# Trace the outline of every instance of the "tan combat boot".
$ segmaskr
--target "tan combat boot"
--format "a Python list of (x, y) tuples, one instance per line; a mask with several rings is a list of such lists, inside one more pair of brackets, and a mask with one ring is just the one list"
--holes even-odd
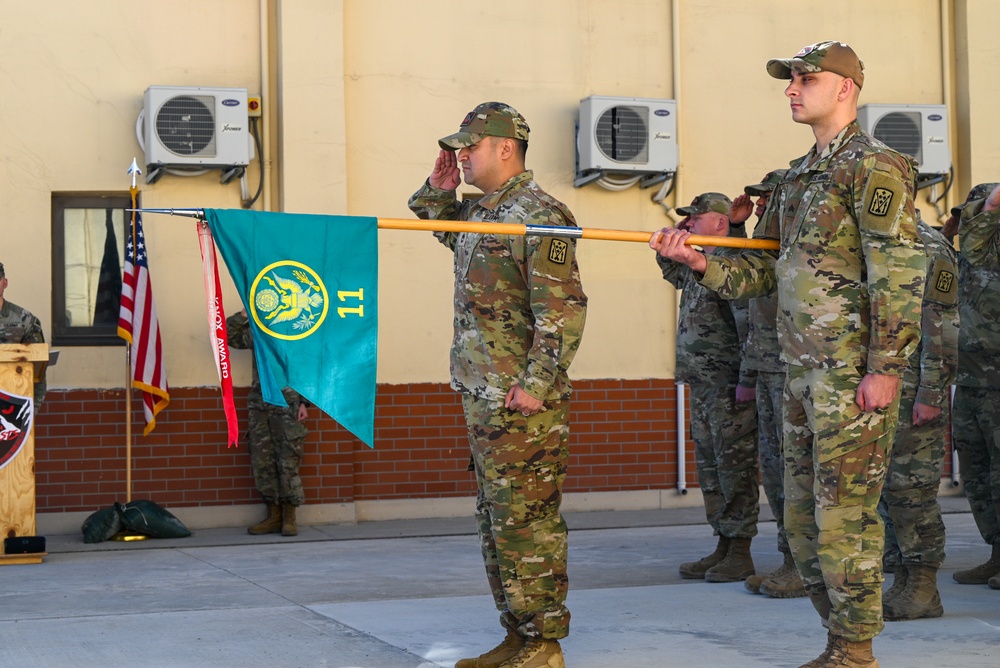
[(943, 616), (943, 608), (936, 583), (936, 577), (937, 569), (927, 565), (907, 565), (908, 575), (905, 588), (883, 608), (884, 619), (891, 621), (913, 620), (923, 618), (934, 618)]
[(514, 657), (500, 664), (497, 668), (566, 668), (561, 647), (558, 641), (534, 638), (527, 640), (523, 646)]
[(508, 630), (506, 638), (498, 646), (476, 658), (465, 658), (460, 660), (455, 664), (455, 668), (497, 668), (506, 661), (513, 658), (525, 644), (526, 638), (516, 633)]
[(825, 663), (829, 657), (834, 645), (834, 640), (835, 636), (828, 632), (827, 643), (823, 652), (815, 659), (799, 667), (800, 668), (820, 668), (825, 665)]
[(760, 592), (770, 597), (787, 599), (805, 597), (806, 593), (802, 579), (791, 555), (786, 552), (783, 565), (776, 571), (768, 575), (760, 585)]
[(958, 571), (953, 574), (954, 580), (961, 584), (988, 584), (989, 580), (1000, 573), (1000, 544), (994, 544), (992, 547), (992, 553), (990, 559), (984, 563), (964, 571)]
[(883, 608), (889, 605), (893, 599), (901, 593), (906, 587), (908, 576), (908, 569), (904, 564), (895, 565), (893, 572), (894, 576), (892, 587), (883, 594), (882, 599)]
[(248, 528), (248, 533), (254, 535), (260, 535), (280, 532), (282, 528), (282, 509), (280, 505), (276, 503), (268, 503), (268, 517), (259, 523)]
[(879, 668), (879, 664), (872, 653), (872, 639), (854, 642), (849, 641), (842, 637), (833, 636), (828, 656), (822, 663), (816, 664), (816, 668)]
[(704, 579), (707, 570), (721, 562), (726, 556), (729, 549), (730, 539), (720, 535), (718, 541), (715, 551), (711, 554), (695, 562), (690, 562), (682, 563), (679, 568), (679, 572), (682, 578), (689, 579)]
[(732, 538), (729, 542), (729, 548), (725, 558), (720, 562), (705, 572), (705, 581), (710, 582), (736, 582), (744, 580), (749, 576), (754, 574), (755, 569), (750, 551), (752, 538)]
[(282, 515), (281, 534), (284, 536), (296, 536), (298, 533), (296, 515), (296, 506), (287, 503), (282, 505)]

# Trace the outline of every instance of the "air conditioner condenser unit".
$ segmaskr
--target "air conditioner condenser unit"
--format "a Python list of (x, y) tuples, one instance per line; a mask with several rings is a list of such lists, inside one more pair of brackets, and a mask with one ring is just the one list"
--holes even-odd
[(252, 156), (248, 117), (247, 90), (242, 88), (225, 88), (150, 86), (144, 93), (143, 135), (146, 167), (219, 168), (244, 167), (248, 165)]
[(676, 133), (676, 104), (675, 100), (601, 96), (595, 95), (580, 100), (577, 136), (578, 174), (599, 171), (614, 173), (676, 173), (678, 160)]
[(949, 144), (947, 110), (946, 105), (918, 104), (867, 104), (858, 108), (858, 120), (863, 130), (890, 147), (915, 159), (918, 164), (918, 172), (925, 175), (949, 173), (951, 166), (951, 155)]

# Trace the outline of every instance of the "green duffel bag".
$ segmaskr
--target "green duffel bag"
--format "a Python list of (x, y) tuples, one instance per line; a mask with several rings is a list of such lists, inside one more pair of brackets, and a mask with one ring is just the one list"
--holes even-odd
[(136, 500), (125, 504), (115, 503), (114, 507), (124, 529), (156, 538), (177, 538), (191, 535), (191, 531), (177, 518), (168, 511), (151, 500)]
[(93, 513), (84, 520), (81, 528), (85, 543), (95, 543), (108, 540), (122, 529), (121, 519), (116, 509), (112, 506)]

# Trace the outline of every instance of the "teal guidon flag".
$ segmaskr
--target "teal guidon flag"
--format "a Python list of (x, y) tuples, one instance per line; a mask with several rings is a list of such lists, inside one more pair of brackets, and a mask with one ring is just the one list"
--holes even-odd
[(288, 385), (368, 445), (373, 448), (377, 352), (378, 304), (377, 218), (279, 213), (247, 210), (203, 210), (218, 249), (232, 277), (248, 314), (254, 339), (254, 350), (264, 401), (277, 405), (286, 405), (281, 390)]

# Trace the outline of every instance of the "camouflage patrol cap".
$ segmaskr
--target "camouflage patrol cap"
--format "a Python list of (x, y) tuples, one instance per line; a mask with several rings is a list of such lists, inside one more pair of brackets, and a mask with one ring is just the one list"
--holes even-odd
[(686, 216), (690, 216), (710, 212), (714, 212), (726, 215), (728, 217), (731, 204), (731, 200), (725, 194), (714, 192), (706, 192), (694, 198), (690, 205), (682, 207), (676, 209), (677, 213)]
[(840, 41), (824, 41), (802, 48), (793, 58), (769, 60), (766, 65), (767, 72), (773, 77), (779, 79), (791, 79), (793, 70), (800, 73), (825, 71), (832, 72), (853, 80), (859, 89), (863, 87), (864, 79), (864, 64), (850, 46)]
[[(986, 198), (999, 183), (982, 183), (977, 185), (971, 189), (964, 203), (952, 207), (951, 214), (955, 216), (960, 216), (963, 209), (971, 202), (977, 200)], [(2, 270), (2, 265), (0, 265), (0, 270)]]
[(778, 169), (767, 173), (761, 183), (746, 186), (744, 189), (745, 194), (753, 196), (759, 196), (771, 193), (782, 179), (786, 173), (788, 169)]
[(439, 145), (445, 150), (458, 149), (476, 144), (486, 136), (509, 138), (528, 141), (529, 128), (523, 116), (510, 106), (500, 102), (486, 102), (479, 105), (465, 117), (460, 126), (459, 131), (439, 140)]

